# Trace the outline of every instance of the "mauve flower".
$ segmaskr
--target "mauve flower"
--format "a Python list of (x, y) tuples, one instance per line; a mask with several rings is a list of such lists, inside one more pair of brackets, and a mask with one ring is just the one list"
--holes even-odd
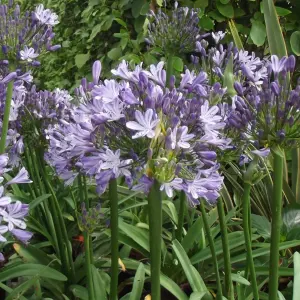
[(4, 255), (0, 252), (0, 262), (4, 262), (5, 260), (5, 259)]
[(0, 207), (2, 207), (2, 208), (7, 206), (7, 205), (11, 203), (11, 198), (9, 196), (5, 196), (3, 195), (4, 193), (4, 187), (2, 186), (0, 186)]
[(20, 241), (25, 244), (27, 244), (30, 239), (31, 239), (33, 235), (34, 234), (30, 232), (25, 230), (17, 229), (12, 229), (11, 232), (14, 237)]
[(21, 60), (27, 60), (25, 61), (31, 62), (40, 55), (36, 53), (35, 52), (33, 48), (29, 48), (26, 46), (24, 46), (24, 50), (21, 50), (20, 53)]
[(19, 201), (15, 202), (15, 203), (7, 205), (6, 210), (1, 210), (0, 213), (2, 216), (4, 221), (8, 223), (8, 230), (11, 231), (15, 228), (15, 226), (21, 229), (25, 229), (26, 228), (26, 224), (24, 220), (24, 218), (28, 213), (29, 208), (27, 204), (23, 204)]
[(130, 121), (126, 123), (126, 127), (130, 129), (139, 132), (132, 136), (133, 140), (134, 139), (146, 136), (149, 138), (153, 138), (155, 135), (155, 129), (160, 120), (154, 117), (154, 120), (153, 117), (154, 114), (152, 109), (148, 109), (145, 113), (145, 115), (143, 115), (140, 111), (136, 111), (135, 113), (135, 117), (137, 121)]
[(43, 4), (41, 4), (36, 7), (35, 14), (36, 19), (42, 24), (53, 26), (59, 23), (58, 18), (58, 16), (49, 9), (45, 9)]
[(6, 185), (18, 184), (23, 183), (31, 183), (33, 182), (29, 179), (29, 175), (26, 169), (23, 167), (19, 172), (13, 179), (6, 183)]

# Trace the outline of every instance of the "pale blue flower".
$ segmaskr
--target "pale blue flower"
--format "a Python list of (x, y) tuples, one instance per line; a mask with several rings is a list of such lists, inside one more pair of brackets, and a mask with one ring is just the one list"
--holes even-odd
[(36, 53), (35, 52), (33, 48), (29, 48), (26, 46), (24, 46), (24, 50), (21, 50), (20, 52), (20, 56), (21, 60), (25, 60), (29, 62), (31, 62), (40, 55)]
[[(133, 140), (134, 139), (146, 136), (149, 138), (153, 138), (155, 135), (155, 129), (160, 120), (155, 117), (152, 109), (148, 109), (144, 115), (139, 111), (135, 111), (135, 117), (137, 121), (130, 121), (126, 123), (126, 127), (130, 129), (139, 132), (132, 136)], [(154, 121), (153, 119), (154, 116)]]
[(166, 182), (161, 185), (160, 189), (161, 191), (165, 190), (166, 193), (169, 198), (172, 198), (175, 190), (179, 191), (183, 189), (183, 179), (179, 178), (175, 178), (170, 182)]

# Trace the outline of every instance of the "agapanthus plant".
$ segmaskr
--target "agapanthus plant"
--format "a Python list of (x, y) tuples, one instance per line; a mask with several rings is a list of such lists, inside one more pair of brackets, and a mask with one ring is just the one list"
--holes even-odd
[[(7, 154), (2, 154), (0, 157), (0, 242), (5, 243), (10, 236), (14, 237), (21, 242), (26, 244), (32, 237), (32, 233), (25, 230), (26, 226), (25, 218), (28, 214), (29, 210), (29, 204), (24, 204), (19, 201), (13, 201), (11, 196), (8, 192), (9, 186), (13, 184), (24, 184), (33, 182), (29, 178), (26, 169), (22, 168), (15, 177), (9, 180), (5, 180), (7, 179), (6, 173), (11, 169), (7, 168), (9, 159)], [(4, 261), (4, 257), (2, 253), (0, 253), (0, 261)]]
[[(183, 75), (182, 80), (177, 90), (174, 86), (169, 89), (165, 85), (165, 71), (161, 62), (158, 66), (151, 66), (149, 72), (138, 67), (133, 71), (128, 70), (127, 64), (123, 62), (113, 73), (122, 78), (122, 81), (112, 80), (106, 80), (102, 83), (94, 85), (89, 94), (90, 99), (75, 110), (71, 122), (49, 130), (50, 148), (48, 156), (61, 173), (68, 163), (75, 165), (84, 173), (95, 176), (99, 194), (104, 192), (111, 178), (125, 177), (129, 186), (136, 190), (148, 192), (154, 179), (161, 183), (161, 190), (165, 190), (168, 196), (172, 197), (175, 190), (184, 190), (192, 203), (197, 204), (199, 196), (203, 198), (212, 203), (217, 199), (222, 180), (217, 170), (215, 147), (226, 148), (230, 140), (222, 138), (219, 132), (225, 125), (220, 115), (218, 106), (209, 106), (210, 97), (215, 96), (215, 88), (207, 85), (206, 75), (203, 71), (197, 76), (186, 79), (187, 73)], [(63, 155), (67, 160), (60, 159)], [(71, 170), (65, 170), (67, 175)]]

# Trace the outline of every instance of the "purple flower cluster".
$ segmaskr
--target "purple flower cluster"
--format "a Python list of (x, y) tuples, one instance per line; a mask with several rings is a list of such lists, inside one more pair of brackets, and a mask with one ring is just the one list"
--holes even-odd
[(46, 158), (56, 169), (58, 174), (70, 184), (79, 172), (95, 177), (99, 194), (106, 190), (110, 179), (124, 176), (129, 188), (147, 193), (155, 179), (170, 198), (176, 189), (185, 191), (191, 203), (196, 204), (201, 197), (212, 203), (218, 198), (223, 179), (218, 172), (216, 148), (223, 150), (229, 147), (230, 139), (223, 138), (220, 132), (226, 125), (220, 113), (218, 106), (210, 105), (215, 98), (222, 98), (224, 91), (220, 85), (209, 86), (205, 71), (198, 74), (186, 70), (177, 88), (175, 86), (175, 78), (171, 78), (171, 86), (166, 88), (166, 73), (162, 62), (145, 70), (139, 65), (132, 71), (128, 69), (128, 65), (124, 60), (112, 73), (123, 80), (108, 79), (99, 83), (99, 78), (101, 67), (100, 62), (95, 62), (93, 69), (93, 83), (87, 83), (85, 79), (76, 92), (82, 103), (71, 113), (70, 121), (49, 128), (48, 135), (50, 146)]
[[(11, 169), (7, 168), (9, 158), (7, 154), (2, 154), (4, 155), (0, 155), (0, 242), (5, 243), (7, 240), (8, 234), (10, 234), (21, 242), (26, 243), (31, 239), (32, 233), (25, 230), (26, 228), (25, 217), (28, 215), (29, 207), (27, 204), (23, 204), (19, 201), (13, 202), (11, 198), (7, 192), (8, 187), (13, 184), (31, 183), (28, 177), (28, 173), (23, 167), (19, 172), (13, 179), (4, 183), (4, 175)], [(4, 260), (4, 257), (2, 253), (0, 253), (0, 261)]]
[(52, 46), (51, 42), (55, 35), (52, 30), (52, 27), (58, 23), (58, 16), (49, 9), (44, 9), (44, 5), (39, 5), (34, 12), (26, 12), (22, 15), (21, 13), (19, 5), (13, 5), (13, 1), (9, 1), (8, 5), (0, 5), (0, 63), (5, 65), (10, 64), (10, 68), (12, 71), (12, 65), (16, 66), (17, 63), (24, 65), (38, 66), (40, 64), (36, 59), (45, 51), (55, 51), (61, 47), (58, 45)]
[(295, 67), (295, 56), (279, 58), (273, 55), (267, 65), (268, 75), (263, 81), (260, 87), (253, 85), (246, 87), (237, 82), (234, 85), (238, 95), (235, 98), (232, 107), (228, 111), (227, 121), (229, 129), (235, 131), (238, 135), (246, 140), (251, 140), (256, 147), (279, 145), (290, 148), (299, 145), (299, 141), (300, 132), (299, 128), (300, 114), (300, 85), (298, 84), (295, 89), (292, 89), (290, 79)]
[(226, 69), (231, 58), (233, 64), (231, 72), (235, 80), (241, 82), (243, 86), (254, 85), (258, 86), (262, 84), (263, 80), (268, 77), (268, 73), (266, 65), (267, 61), (255, 56), (254, 52), (250, 53), (244, 50), (239, 50), (230, 43), (226, 46), (219, 44), (220, 40), (225, 36), (221, 31), (216, 33), (212, 33), (213, 38), (217, 44), (215, 47), (208, 47), (208, 43), (204, 38), (196, 42), (196, 50), (201, 56), (193, 55), (191, 57), (192, 62), (196, 67), (199, 66), (209, 74), (210, 81), (211, 85), (215, 82), (224, 82)]

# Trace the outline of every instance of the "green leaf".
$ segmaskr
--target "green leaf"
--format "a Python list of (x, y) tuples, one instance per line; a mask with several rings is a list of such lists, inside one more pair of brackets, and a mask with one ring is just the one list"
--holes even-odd
[(242, 274), (237, 274), (233, 273), (231, 274), (232, 276), (232, 281), (248, 286), (250, 286), (250, 282), (242, 276), (240, 275)]
[(141, 299), (145, 278), (145, 271), (144, 266), (141, 262), (136, 272), (133, 284), (133, 287), (130, 295), (129, 300)]
[(231, 55), (226, 66), (224, 73), (224, 77), (223, 86), (227, 88), (227, 93), (231, 96), (237, 95), (236, 94), (236, 92), (234, 88), (234, 83), (233, 66), (233, 56)]
[(122, 55), (122, 51), (120, 47), (116, 48), (114, 48), (110, 50), (107, 54), (108, 57), (112, 60), (118, 60)]
[(252, 224), (252, 228), (255, 228), (259, 234), (265, 238), (265, 239), (269, 239), (271, 235), (271, 224), (268, 219), (264, 216), (263, 216), (252, 214), (251, 216)]
[(97, 299), (106, 300), (107, 298), (106, 290), (105, 287), (105, 283), (100, 275), (98, 270), (95, 266), (91, 264), (91, 270), (93, 283), (95, 295), (97, 296)]
[[(179, 300), (188, 300), (188, 298), (186, 295), (176, 283), (171, 279), (162, 273), (161, 273), (160, 277), (161, 285)], [(135, 270), (138, 268), (139, 264), (137, 261), (128, 259), (124, 259), (123, 262), (128, 270), (129, 269)], [(150, 275), (150, 267), (146, 265), (144, 265), (145, 271), (148, 276)]]
[(88, 291), (85, 287), (78, 285), (71, 285), (69, 288), (75, 297), (76, 297), (82, 300), (89, 300)]
[(37, 206), (45, 200), (49, 198), (52, 195), (50, 194), (45, 194), (35, 199), (31, 202), (29, 204), (29, 208), (32, 209)]
[(208, 294), (208, 290), (204, 282), (199, 273), (195, 270), (188, 257), (185, 251), (181, 245), (177, 240), (174, 240), (172, 246), (173, 249), (181, 265), (189, 283), (190, 283), (193, 292), (207, 292)]
[(205, 15), (203, 15), (200, 19), (199, 24), (201, 28), (208, 30), (212, 30), (214, 27), (214, 21), (212, 19)]
[(279, 300), (286, 300), (282, 293), (279, 291), (277, 291), (278, 296)]
[[(265, 255), (269, 255), (270, 251), (270, 244), (268, 243), (264, 243), (265, 246), (262, 248), (256, 249), (252, 251), (253, 258), (259, 257)], [(300, 245), (300, 240), (294, 240), (296, 241), (292, 241), (284, 242), (279, 244), (279, 249), (280, 251), (283, 250), (290, 248), (295, 247)], [(231, 259), (231, 263), (234, 263), (244, 261), (246, 260), (246, 253), (243, 253), (236, 256), (232, 256)], [(220, 268), (223, 264), (224, 263), (223, 260), (220, 260), (220, 264), (219, 266)]]
[(194, 8), (201, 8), (203, 9), (207, 7), (208, 5), (208, 0), (198, 0), (194, 2)]
[(203, 227), (203, 223), (202, 218), (197, 218), (195, 222), (193, 224), (188, 230), (186, 235), (184, 237), (181, 244), (185, 251), (187, 252), (193, 248), (194, 244), (198, 243), (199, 241), (199, 234), (201, 231)]
[(75, 63), (78, 69), (82, 68), (86, 63), (89, 59), (90, 58), (90, 54), (88, 53), (86, 54), (77, 54), (75, 57)]
[(30, 264), (17, 265), (19, 266), (12, 267), (8, 269), (2, 270), (0, 274), (0, 282), (2, 282), (10, 279), (19, 277), (24, 276), (39, 276), (45, 278), (53, 279), (59, 281), (67, 281), (67, 277), (61, 273), (54, 269), (44, 265), (36, 264), (28, 263)]
[(156, 0), (157, 5), (161, 7), (163, 4), (163, 0)]
[(243, 45), (239, 35), (239, 31), (237, 29), (235, 25), (235, 22), (233, 20), (229, 20), (229, 22), (228, 22), (230, 30), (234, 40), (234, 42), (236, 46), (239, 50), (242, 50), (243, 49)]
[(136, 18), (140, 15), (144, 5), (146, 4), (150, 5), (144, 0), (133, 0), (131, 8), (132, 12), (132, 16), (135, 18)]
[(299, 252), (295, 252), (294, 255), (294, 276), (293, 293), (293, 300), (297, 300), (300, 294), (300, 284), (299, 286), (300, 278), (300, 256)]
[[(0, 288), (9, 293), (12, 293), (13, 291), (13, 289), (4, 284), (0, 282)], [(28, 299), (22, 296), (21, 296), (17, 299), (20, 300), (28, 300)]]
[[(229, 248), (230, 250), (238, 247), (242, 245), (244, 245), (245, 241), (244, 240), (244, 233), (241, 231), (238, 231), (230, 233), (228, 235)], [(198, 252), (193, 256), (190, 259), (192, 264), (195, 264), (205, 260), (211, 258), (211, 253), (209, 247), (206, 248)], [(221, 239), (215, 240), (215, 244), (216, 254), (219, 255), (223, 253), (222, 243)], [(252, 241), (260, 237), (257, 235), (252, 234)]]
[(224, 16), (231, 19), (232, 18), (234, 17), (234, 10), (233, 6), (229, 3), (225, 4), (223, 4), (219, 2), (217, 2), (217, 8), (220, 13)]
[(204, 292), (193, 292), (190, 296), (189, 300), (200, 300), (208, 293)]
[(219, 0), (222, 4), (226, 4), (230, 2), (230, 0)]
[(183, 71), (183, 60), (180, 58), (176, 56), (173, 56), (173, 68), (178, 71), (181, 72)]
[(119, 219), (119, 227), (121, 231), (122, 231), (133, 240), (142, 247), (149, 252), (150, 251), (149, 242), (149, 235), (147, 230), (140, 228), (137, 227), (133, 225), (128, 224)]
[(264, 24), (260, 21), (252, 20), (252, 25), (250, 33), (250, 36), (252, 40), (256, 46), (261, 46), (265, 43), (266, 35), (266, 29)]
[(13, 291), (4, 299), (9, 300), (20, 299), (20, 295), (21, 296), (28, 290), (33, 286), (34, 286), (38, 279), (38, 276), (36, 276), (32, 278), (20, 284), (20, 285), (13, 289)]
[(91, 42), (101, 30), (102, 26), (102, 22), (93, 27), (93, 29), (88, 40), (88, 42)]
[(43, 265), (47, 265), (47, 266), (54, 260), (47, 256), (45, 252), (37, 248), (33, 245), (30, 245), (24, 246), (21, 244), (14, 243), (13, 246), (14, 249), (21, 258), (22, 258), (24, 262), (41, 264)]
[(282, 32), (278, 19), (275, 8), (273, 0), (263, 0), (262, 5), (263, 3), (263, 8), (265, 21), (268, 40), (270, 50), (271, 54), (274, 54), (280, 56), (278, 57), (287, 56), (287, 52)]
[(290, 38), (290, 42), (292, 50), (297, 56), (300, 56), (300, 31), (297, 31), (293, 32)]
[(281, 7), (275, 6), (276, 12), (278, 16), (285, 16), (292, 13), (290, 10), (286, 9)]

